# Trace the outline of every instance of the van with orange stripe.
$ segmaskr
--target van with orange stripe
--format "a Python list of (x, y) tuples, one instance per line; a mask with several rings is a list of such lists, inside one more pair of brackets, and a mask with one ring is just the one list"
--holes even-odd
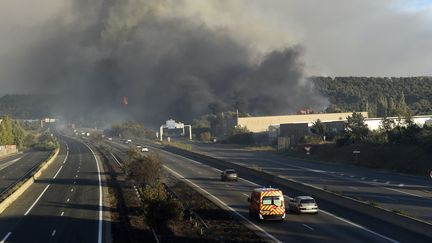
[(284, 197), (282, 191), (278, 189), (274, 188), (255, 188), (252, 192), (250, 197), (248, 197), (249, 207), (249, 216), (257, 218), (261, 220), (284, 220), (286, 215), (285, 212), (285, 208)]

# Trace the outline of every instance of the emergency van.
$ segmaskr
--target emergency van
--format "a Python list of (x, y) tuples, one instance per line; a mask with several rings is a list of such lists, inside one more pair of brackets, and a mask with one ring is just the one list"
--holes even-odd
[(255, 188), (252, 192), (250, 197), (248, 197), (249, 207), (249, 216), (257, 218), (261, 220), (284, 220), (286, 215), (285, 212), (285, 208), (284, 197), (282, 191), (278, 189), (274, 188)]

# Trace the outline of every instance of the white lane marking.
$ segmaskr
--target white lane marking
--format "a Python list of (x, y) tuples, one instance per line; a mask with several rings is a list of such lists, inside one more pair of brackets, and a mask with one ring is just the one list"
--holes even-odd
[(62, 168), (62, 166), (60, 166), (60, 167), (56, 173), (53, 177), (54, 180), (58, 175)]
[(111, 155), (119, 166), (122, 167), (123, 167), (121, 163), (119, 161), (114, 155), (114, 154), (110, 152)]
[(385, 184), (388, 184), (386, 185), (390, 184), (390, 181), (386, 181)]
[(86, 144), (84, 142), (84, 144), (92, 153), (94, 157), (97, 167), (98, 173), (99, 191), (99, 213), (98, 232), (98, 243), (102, 243), (103, 238), (102, 235), (102, 216), (103, 200), (102, 189), (101, 176), (100, 169), (97, 157), (96, 156), (92, 149)]
[(400, 184), (397, 186), (401, 187), (404, 187), (404, 184)]
[(377, 182), (379, 180), (377, 179), (373, 179), (373, 182)]
[(4, 238), (3, 238), (1, 242), (0, 240), (0, 243), (5, 243), (8, 238), (9, 238), (12, 233), (13, 232), (8, 232)]
[(69, 202), (70, 200), (70, 198), (68, 198), (66, 202)]
[(366, 177), (362, 177), (361, 180), (363, 180), (368, 179)]
[(64, 211), (60, 213), (62, 214), (60, 216), (62, 217), (64, 215)]
[(51, 233), (51, 237), (55, 236), (56, 232), (56, 230), (53, 230), (52, 235)]
[(0, 171), (13, 164), (23, 158), (25, 156), (22, 156), (18, 158), (4, 163), (0, 165)]
[(73, 188), (69, 191), (73, 192), (75, 190)]
[(67, 152), (65, 158), (63, 162), (63, 164), (65, 164), (69, 154), (69, 147), (67, 143), (65, 142), (67, 148)]
[(242, 193), (244, 196), (249, 197), (249, 195), (244, 193)]
[(40, 199), (46, 191), (50, 186), (50, 184), (48, 184), (42, 192), (34, 202), (25, 213), (24, 216), (26, 216), (32, 209)]
[(315, 229), (305, 224), (302, 224), (303, 226), (313, 231)]
[(218, 198), (211, 194), (207, 191), (191, 181), (187, 179), (175, 171), (171, 169), (165, 165), (162, 166), (174, 174), (178, 177), (188, 182), (198, 188), (203, 192), (211, 197), (218, 202), (223, 205), (231, 211), (240, 217), (251, 225), (255, 228), (263, 233), (268, 237), (276, 242), (282, 242), (277, 239), (277, 238), (270, 234), (260, 227), (245, 217), (229, 206), (222, 201)]
[(349, 188), (354, 190), (358, 190), (356, 187), (350, 186), (349, 187)]
[(73, 184), (76, 184), (76, 181), (74, 181)]
[[(159, 149), (159, 151), (163, 153), (170, 154), (172, 156), (179, 157), (183, 160), (187, 160), (188, 161), (199, 165), (204, 166), (213, 170), (220, 173), (223, 171), (213, 167), (211, 167), (202, 163), (193, 160), (182, 156), (177, 154), (166, 151)], [(239, 180), (241, 180), (247, 183), (257, 187), (262, 187), (262, 186), (258, 184), (242, 178), (240, 177), (239, 176)]]
[(391, 188), (385, 187), (386, 189), (398, 192), (403, 194), (410, 195), (416, 197), (427, 199), (431, 199), (432, 198), (426, 197), (425, 197), (415, 194), (399, 190)]
[[(329, 212), (328, 212), (321, 209), (319, 211), (324, 213), (337, 219), (341, 221), (354, 226), (372, 234), (380, 237), (394, 243), (399, 243), (399, 242), (390, 238), (373, 231), (363, 226), (357, 224), (346, 219), (337, 216)], [(162, 166), (166, 168), (185, 180), (196, 186), (218, 201), (227, 206), (230, 210), (235, 210), (225, 204), (217, 198), (203, 189), (198, 186), (194, 183), (185, 178), (176, 172), (172, 170), (165, 165)], [(256, 227), (262, 230), (267, 234), (267, 232), (266, 232), (258, 226), (254, 224), (249, 220), (248, 220), (243, 216), (237, 212), (233, 211), (234, 212), (241, 217), (249, 222)], [(199, 164), (202, 164), (198, 162), (191, 160), (185, 157), (178, 155), (176, 156), (184, 158), (187, 160)], [(240, 178), (241, 179), (252, 184), (256, 185), (258, 185), (254, 183), (244, 179)], [(304, 184), (315, 188), (318, 188), (314, 186), (306, 183), (302, 183)], [(284, 195), (284, 197), (291, 198), (288, 196)], [(161, 151), (165, 152), (166, 151), (161, 150)]]
[(78, 175), (75, 175), (75, 178), (78, 178)]
[(361, 229), (379, 237), (391, 242), (395, 243), (399, 243), (399, 242), (395, 240), (380, 234), (369, 229), (363, 226), (357, 224), (348, 220), (337, 216), (329, 212), (325, 211), (321, 209), (319, 211), (323, 213), (328, 215), (337, 219), (353, 226)]

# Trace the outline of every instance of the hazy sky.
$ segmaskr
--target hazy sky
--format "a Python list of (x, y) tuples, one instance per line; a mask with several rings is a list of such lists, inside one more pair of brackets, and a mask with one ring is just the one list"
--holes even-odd
[[(194, 13), (205, 19), (209, 25), (222, 27), (226, 26), (244, 33), (245, 39), (253, 38), (249, 44), (255, 46), (257, 50), (265, 50), (296, 44), (302, 45), (304, 49), (303, 55), (307, 74), (317, 75), (390, 76), (432, 75), (432, 19), (432, 0), (426, 0), (307, 0), (253, 0), (211, 1), (199, 0), (190, 2), (187, 13)], [(34, 29), (40, 27), (46, 21), (59, 15), (66, 15), (64, 0), (0, 0), (0, 57), (4, 62), (5, 54), (11, 49), (20, 49), (20, 45), (27, 45), (29, 41), (29, 34), (37, 35)]]
[[(71, 119), (86, 113), (98, 119), (108, 120), (122, 116), (145, 120), (156, 123), (173, 116), (187, 120), (209, 112), (238, 109), (242, 112), (265, 115), (292, 113), (301, 108), (308, 107), (321, 110), (329, 103), (313, 89), (313, 84), (303, 77), (313, 75), (346, 76), (413, 76), (432, 75), (432, 1), (392, 0), (209, 0), (39, 0), (0, 0), (0, 95), (7, 93), (52, 93), (60, 95), (53, 112), (62, 112)], [(130, 98), (127, 110), (119, 104), (124, 95)]]

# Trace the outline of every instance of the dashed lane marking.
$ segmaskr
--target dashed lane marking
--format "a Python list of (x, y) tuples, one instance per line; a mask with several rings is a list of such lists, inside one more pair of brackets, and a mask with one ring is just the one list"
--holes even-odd
[(315, 229), (305, 224), (301, 224), (305, 227), (308, 228), (308, 229), (313, 231)]
[(28, 215), (28, 214), (37, 203), (46, 191), (50, 186), (50, 184), (48, 184), (42, 192), (34, 202), (25, 213), (24, 216)]
[(5, 243), (8, 238), (9, 238), (12, 233), (13, 232), (8, 232), (4, 238), (3, 238), (1, 242), (0, 240), (0, 243)]

